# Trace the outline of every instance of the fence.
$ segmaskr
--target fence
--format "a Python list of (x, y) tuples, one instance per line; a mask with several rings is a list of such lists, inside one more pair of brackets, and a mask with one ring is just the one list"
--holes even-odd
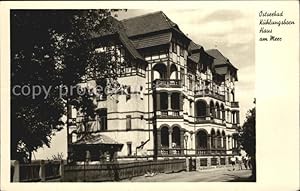
[(21, 164), (17, 161), (11, 161), (11, 181), (14, 182), (35, 182), (42, 181), (61, 180), (59, 179), (63, 176), (64, 170), (64, 166), (63, 161), (49, 161), (45, 162), (44, 160), (39, 160), (41, 161), (33, 161), (32, 163), (26, 164)]
[(68, 182), (101, 181), (118, 181), (124, 179), (129, 179), (133, 177), (140, 176), (150, 173), (166, 173), (177, 172), (185, 170), (189, 171), (207, 169), (207, 168), (224, 167), (229, 164), (230, 157), (218, 156), (195, 156), (182, 159), (163, 159), (154, 161), (150, 160), (123, 161), (111, 163), (110, 162), (91, 164), (93, 163), (75, 164), (64, 164), (64, 161), (35, 161), (29, 164), (20, 164), (16, 161), (11, 161), (11, 181), (16, 182), (61, 181)]
[(150, 172), (164, 173), (173, 172), (178, 172), (186, 169), (186, 159), (173, 159), (171, 160), (144, 161), (139, 161), (119, 163), (92, 164), (84, 165), (66, 165), (65, 168), (64, 177), (63, 181), (71, 182), (74, 181), (116, 181), (131, 178), (136, 176), (140, 176)]

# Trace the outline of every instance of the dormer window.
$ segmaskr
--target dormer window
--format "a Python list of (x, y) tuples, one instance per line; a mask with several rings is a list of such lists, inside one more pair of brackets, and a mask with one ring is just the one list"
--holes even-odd
[(180, 56), (184, 56), (184, 48), (180, 46)]
[(177, 47), (175, 42), (172, 42), (171, 44), (172, 48), (172, 52), (175, 53), (177, 53)]

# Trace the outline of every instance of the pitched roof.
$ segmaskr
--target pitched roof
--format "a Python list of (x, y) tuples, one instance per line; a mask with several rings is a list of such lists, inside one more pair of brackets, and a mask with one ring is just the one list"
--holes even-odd
[(196, 63), (199, 63), (200, 59), (200, 53), (199, 52), (197, 53), (191, 54), (188, 58), (191, 60)]
[(162, 11), (157, 11), (159, 12), (155, 12), (127, 19), (121, 20), (125, 28), (126, 32), (126, 34), (130, 37), (136, 36), (138, 35), (150, 33), (164, 30), (173, 28), (177, 28), (179, 30), (178, 26), (167, 17)]
[(126, 48), (134, 58), (139, 58), (137, 59), (145, 60), (135, 48), (131, 41), (128, 38), (125, 32), (125, 29), (122, 23), (113, 17), (109, 17), (108, 20), (111, 25), (109, 30), (103, 31), (98, 31), (97, 33), (93, 33), (92, 36), (93, 38), (97, 38), (112, 35), (118, 35), (119, 38), (121, 42)]
[(227, 67), (218, 67), (216, 68), (215, 69), (216, 73), (221, 75), (225, 75), (227, 72)]
[(75, 145), (84, 144), (90, 144), (94, 145), (99, 144), (108, 144), (113, 145), (117, 144), (117, 145), (121, 144), (111, 138), (105, 135), (99, 133), (95, 133), (93, 134), (88, 134), (84, 136), (80, 139), (78, 140), (74, 143)]
[(131, 54), (132, 55), (136, 58), (143, 60), (144, 60), (144, 59), (136, 49), (135, 47), (125, 34), (121, 32), (120, 34), (119, 32), (120, 39), (121, 41), (127, 49)]
[(212, 49), (205, 51), (211, 56), (215, 58), (214, 61), (214, 63), (212, 63), (216, 66), (223, 65), (228, 65), (232, 67), (237, 70), (237, 68), (233, 65), (232, 64), (227, 57), (223, 56), (223, 55), (219, 50), (215, 49)]
[(202, 46), (192, 41), (191, 41), (188, 48), (190, 52), (191, 50), (192, 52), (196, 50), (201, 50), (199, 49), (204, 48)]
[(217, 74), (224, 75), (226, 74), (228, 70), (232, 70), (236, 80), (237, 80), (237, 68), (231, 64), (228, 58), (222, 55), (222, 54), (219, 50), (215, 49), (211, 49), (206, 51), (209, 55), (215, 58), (213, 62), (213, 67), (214, 65)]
[(165, 33), (157, 34), (142, 38), (134, 39), (132, 41), (136, 49), (140, 49), (145, 48), (156, 46), (170, 43), (171, 42), (172, 34), (169, 32)]

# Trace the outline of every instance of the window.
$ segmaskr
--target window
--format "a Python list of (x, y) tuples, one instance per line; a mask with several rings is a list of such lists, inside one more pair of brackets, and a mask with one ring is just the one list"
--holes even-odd
[(180, 46), (180, 56), (184, 56), (184, 51), (183, 47)]
[(140, 86), (140, 99), (143, 100), (144, 91), (143, 90), (143, 86)]
[(128, 101), (131, 97), (131, 86), (127, 86), (126, 91), (127, 89), (126, 96), (126, 101)]
[(175, 42), (172, 42), (172, 51), (173, 53), (177, 53), (177, 47)]
[(168, 110), (168, 101), (169, 97), (168, 99), (168, 93), (164, 92), (160, 93), (160, 109), (163, 110)]
[(126, 130), (131, 130), (131, 115), (127, 115), (126, 118)]
[(189, 79), (189, 85), (188, 89), (191, 90), (193, 89), (193, 81), (192, 76), (189, 76), (188, 81)]
[(189, 101), (189, 115), (192, 115), (192, 101)]
[(127, 155), (130, 156), (132, 155), (132, 142), (127, 142)]
[(105, 108), (106, 109), (101, 109), (99, 112), (99, 117), (100, 127), (100, 131), (106, 131), (107, 129), (107, 109)]
[(180, 102), (180, 94), (178, 93), (172, 93), (171, 96), (171, 109), (177, 110), (181, 109), (179, 108)]
[(182, 68), (180, 68), (180, 79), (182, 83), (183, 86), (185, 83), (184, 73), (184, 69)]

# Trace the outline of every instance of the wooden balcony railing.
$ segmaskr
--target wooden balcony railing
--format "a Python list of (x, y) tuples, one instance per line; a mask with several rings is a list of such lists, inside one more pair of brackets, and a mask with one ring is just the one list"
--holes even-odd
[(155, 86), (157, 88), (179, 88), (183, 87), (181, 85), (181, 80), (175, 79), (157, 79), (153, 81), (153, 86)]

